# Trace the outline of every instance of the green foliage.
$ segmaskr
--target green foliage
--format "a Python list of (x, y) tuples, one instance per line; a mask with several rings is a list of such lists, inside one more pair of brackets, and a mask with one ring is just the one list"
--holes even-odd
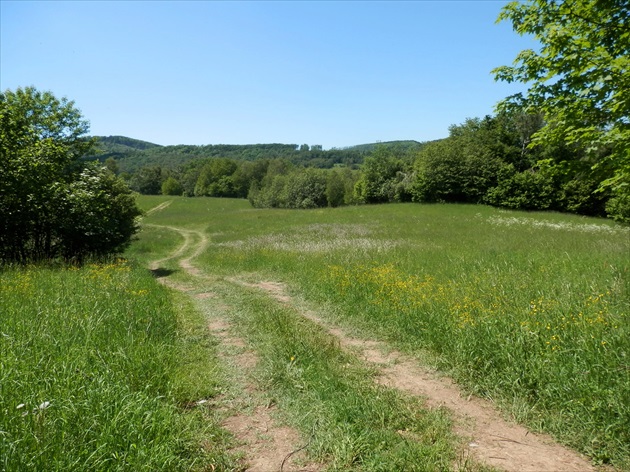
[(194, 193), (197, 196), (232, 197), (236, 196), (232, 177), (239, 165), (233, 160), (222, 158), (217, 159), (210, 159), (202, 168), (195, 186)]
[(183, 191), (182, 185), (174, 177), (170, 176), (162, 183), (161, 190), (162, 195), (182, 195)]
[(86, 166), (76, 179), (68, 184), (56, 186), (55, 200), (61, 213), (57, 216), (56, 225), (57, 237), (61, 240), (60, 247), (61, 254), (65, 259), (79, 258), (83, 254), (101, 256), (113, 253), (121, 253), (128, 245), (137, 230), (136, 218), (141, 214), (135, 203), (135, 198), (129, 188), (124, 183), (105, 168), (96, 166)]
[(553, 209), (556, 198), (556, 187), (551, 177), (539, 171), (529, 170), (517, 173), (512, 165), (501, 170), (500, 180), (497, 186), (489, 190), (485, 197), (485, 202), (491, 205), (514, 209), (533, 210), (546, 210)]
[(327, 205), (327, 199), (326, 195), (327, 185), (327, 178), (326, 171), (318, 169), (306, 169), (302, 171), (294, 171), (287, 176), (286, 187), (286, 208), (312, 208), (323, 207)]
[(152, 143), (122, 136), (110, 136), (104, 137), (97, 137), (97, 149), (103, 153), (108, 157), (115, 154), (122, 155), (131, 151), (152, 149), (162, 147), (162, 146)]
[(303, 168), (291, 166), (286, 160), (273, 160), (268, 163), (266, 175), (260, 180), (254, 179), (247, 197), (253, 206), (259, 208), (313, 208), (329, 206), (333, 207), (355, 202), (352, 198), (353, 189), (358, 178), (358, 172), (344, 167), (339, 167), (332, 169)]
[(628, 193), (620, 192), (617, 194), (613, 194), (613, 197), (606, 203), (606, 212), (616, 221), (627, 224), (630, 224), (630, 196)]
[(118, 174), (119, 170), (118, 165), (114, 157), (108, 157), (104, 162), (105, 167), (109, 170), (114, 174)]
[(86, 165), (80, 158), (93, 147), (94, 141), (85, 137), (89, 126), (72, 102), (64, 98), (60, 100), (48, 92), (40, 92), (31, 87), (9, 91), (0, 94), (0, 189), (0, 213), (3, 217), (0, 226), (0, 261), (29, 261), (59, 257), (80, 259), (89, 254), (103, 255), (122, 251), (136, 231), (135, 219), (140, 213), (127, 187), (110, 172), (102, 168)]
[(411, 200), (410, 187), (412, 182), (409, 177), (411, 170), (409, 155), (401, 154), (394, 148), (379, 145), (365, 160), (361, 168), (362, 174), (355, 187), (355, 198), (359, 201), (365, 203), (381, 203)]
[(162, 184), (164, 180), (164, 175), (160, 166), (148, 166), (142, 168), (131, 177), (129, 185), (134, 190), (142, 194), (149, 195), (160, 195)]
[[(361, 163), (367, 151), (355, 148), (323, 150), (320, 144), (301, 149), (297, 145), (289, 144), (215, 145), (194, 146), (190, 145), (161, 146), (129, 138), (114, 136), (114, 137), (97, 137), (98, 152), (92, 152), (83, 157), (88, 160), (98, 160), (103, 161), (112, 156), (118, 161), (121, 172), (135, 173), (144, 167), (159, 166), (168, 170), (197, 168), (197, 162), (217, 158), (225, 158), (240, 162), (279, 159), (286, 159), (296, 165), (323, 168), (331, 168), (338, 164), (354, 167)], [(391, 143), (387, 145), (394, 146), (398, 143)]]
[(264, 159), (250, 162), (248, 161), (240, 163), (240, 164), (232, 176), (232, 182), (234, 189), (235, 196), (241, 198), (246, 198), (250, 189), (253, 184), (260, 185), (267, 172), (269, 164), (269, 160)]
[(258, 208), (285, 208), (287, 199), (286, 194), (286, 183), (287, 179), (286, 175), (279, 174), (267, 180), (265, 185), (261, 187), (256, 183), (253, 183), (248, 195), (248, 199), (252, 206)]
[(415, 201), (424, 202), (453, 201), (464, 200), (465, 196), (462, 189), (461, 179), (466, 177), (462, 171), (462, 163), (455, 147), (448, 141), (440, 141), (429, 144), (420, 154), (415, 164), (417, 179), (413, 189)]
[(451, 126), (449, 138), (430, 143), (419, 152), (414, 165), (416, 178), (412, 189), (415, 202), (449, 202), (484, 203), (514, 209), (539, 210), (555, 210), (590, 215), (603, 215), (605, 202), (609, 196), (609, 192), (595, 192), (603, 177), (600, 170), (593, 170), (581, 148), (563, 143), (551, 144), (530, 149), (529, 144), (533, 136), (542, 124), (540, 116), (513, 111), (482, 119), (467, 119), (464, 124)]
[(287, 175), (292, 167), (290, 163), (283, 159), (275, 159), (268, 162), (267, 169), (265, 175), (259, 184), (257, 180), (253, 182), (248, 194), (248, 198), (253, 207), (278, 208), (282, 208), (286, 206), (287, 199), (286, 192), (286, 187)]
[(333, 207), (337, 207), (343, 205), (346, 191), (345, 179), (340, 170), (336, 169), (329, 173), (327, 180), (325, 193), (328, 206)]
[(449, 138), (429, 144), (421, 150), (415, 162), (416, 178), (413, 188), (414, 200), (422, 202), (462, 202), (477, 203), (482, 201), (488, 189), (496, 185), (498, 172), (509, 162), (515, 162), (519, 165), (523, 165), (524, 157), (516, 146), (517, 139), (514, 131), (509, 132), (505, 130), (503, 122), (497, 118), (487, 117), (483, 120), (477, 119), (469, 119), (462, 125), (451, 127)]
[[(630, 192), (630, 57), (630, 6), (626, 0), (580, 0), (561, 2), (542, 0), (530, 0), (526, 2), (513, 2), (504, 7), (498, 21), (509, 20), (518, 34), (532, 34), (541, 44), (540, 51), (524, 50), (517, 57), (513, 66), (498, 67), (493, 71), (497, 80), (522, 82), (530, 85), (527, 94), (517, 94), (507, 98), (499, 106), (503, 109), (522, 109), (528, 112), (543, 113), (546, 125), (533, 135), (532, 145), (546, 146), (564, 143), (583, 148), (592, 164), (606, 174), (600, 182), (600, 189), (612, 188), (623, 200)], [(620, 206), (612, 204), (607, 207), (613, 211)]]
[(422, 148), (427, 143), (423, 143), (411, 140), (405, 140), (401, 141), (393, 141), (381, 142), (357, 145), (346, 148), (350, 151), (357, 151), (368, 154), (373, 152), (379, 148), (387, 148), (392, 150), (397, 154), (413, 154)]

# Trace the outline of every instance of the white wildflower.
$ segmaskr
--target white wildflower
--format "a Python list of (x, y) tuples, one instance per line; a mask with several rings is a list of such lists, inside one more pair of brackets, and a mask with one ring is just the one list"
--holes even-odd
[(50, 406), (50, 402), (48, 401), (43, 401), (37, 408), (37, 410), (41, 411), (46, 409)]

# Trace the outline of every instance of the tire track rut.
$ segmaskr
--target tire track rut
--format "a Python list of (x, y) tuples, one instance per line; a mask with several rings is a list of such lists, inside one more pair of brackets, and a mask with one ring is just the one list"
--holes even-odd
[[(426, 399), (427, 406), (431, 408), (446, 408), (452, 412), (455, 432), (466, 441), (463, 455), (469, 455), (479, 462), (507, 472), (592, 472), (596, 470), (585, 457), (570, 449), (559, 444), (547, 434), (534, 433), (521, 425), (505, 420), (490, 402), (476, 397), (463, 395), (461, 389), (451, 380), (445, 377), (438, 377), (435, 372), (423, 366), (416, 360), (399, 352), (390, 350), (385, 343), (351, 337), (344, 330), (332, 325), (312, 311), (298, 309), (302, 316), (321, 326), (332, 336), (337, 339), (341, 347), (356, 353), (378, 369), (377, 381), (386, 386)], [(231, 282), (265, 291), (280, 303), (296, 305), (283, 283), (266, 281), (252, 284), (232, 277)]]
[[(273, 471), (294, 472), (319, 472), (324, 466), (318, 463), (308, 463), (304, 465), (304, 454), (298, 454), (304, 442), (298, 431), (285, 425), (278, 424), (273, 415), (274, 406), (267, 403), (252, 381), (247, 380), (248, 374), (256, 365), (258, 360), (255, 354), (242, 339), (233, 335), (228, 318), (215, 312), (230, 309), (224, 305), (215, 311), (208, 324), (208, 329), (220, 341), (223, 348), (219, 354), (227, 364), (234, 366), (238, 370), (237, 375), (243, 394), (229, 410), (237, 412), (230, 415), (222, 422), (222, 426), (233, 434), (240, 444), (231, 451), (243, 455), (244, 470), (252, 472), (269, 472)], [(149, 269), (158, 274), (163, 264), (169, 261), (176, 261), (180, 268), (196, 280), (192, 285), (184, 285), (173, 281), (166, 276), (158, 277), (160, 282), (174, 289), (191, 294), (199, 288), (204, 289), (211, 278), (193, 265), (192, 261), (204, 251), (208, 244), (208, 237), (201, 231), (178, 228), (173, 226), (150, 224), (144, 226), (166, 229), (179, 233), (185, 239), (180, 246), (164, 258), (151, 262)], [(215, 296), (210, 292), (203, 292), (194, 296), (199, 304)]]

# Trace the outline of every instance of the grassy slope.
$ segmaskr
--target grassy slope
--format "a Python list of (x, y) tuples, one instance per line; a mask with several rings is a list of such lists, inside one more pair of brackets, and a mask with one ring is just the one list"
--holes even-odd
[[(287, 282), (295, 291), (320, 304), (329, 304), (332, 316), (394, 343), (408, 352), (431, 351), (439, 365), (472, 391), (498, 400), (519, 419), (549, 432), (600, 461), (628, 465), (630, 382), (627, 355), (630, 350), (629, 295), (630, 232), (609, 222), (566, 215), (506, 212), (481, 206), (409, 205), (370, 206), (308, 211), (252, 210), (244, 200), (175, 199), (168, 209), (151, 216), (151, 222), (205, 230), (213, 237), (211, 247), (199, 258), (199, 265), (220, 274), (258, 273), (258, 277)], [(165, 200), (159, 198), (142, 199), (148, 207)]]

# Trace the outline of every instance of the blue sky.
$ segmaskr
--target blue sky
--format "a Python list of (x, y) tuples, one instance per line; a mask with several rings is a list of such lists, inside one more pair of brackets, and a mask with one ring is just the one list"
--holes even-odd
[(449, 125), (492, 113), (496, 101), (524, 87), (494, 82), (490, 70), (512, 62), (520, 50), (536, 46), (531, 39), (519, 37), (508, 23), (494, 24), (505, 1), (280, 1), (276, 2), (196, 1), (189, 2), (149, 1), (25, 1), (1, 0), (0, 5), (0, 90), (30, 85), (73, 100), (91, 124), (92, 135), (123, 135), (160, 144), (244, 144), (261, 143), (322, 144), (325, 149), (379, 141), (410, 139), (422, 141), (447, 137)]

